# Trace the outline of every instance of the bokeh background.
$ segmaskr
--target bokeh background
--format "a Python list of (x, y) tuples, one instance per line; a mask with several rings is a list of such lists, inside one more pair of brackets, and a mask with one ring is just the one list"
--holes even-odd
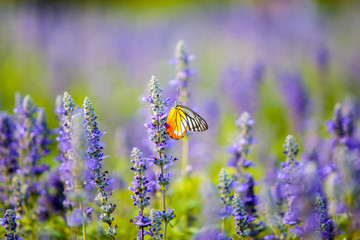
[[(173, 58), (176, 44), (180, 39), (184, 40), (189, 54), (196, 56), (189, 66), (197, 73), (190, 80), (190, 98), (188, 105), (199, 112), (209, 123), (210, 131), (190, 135), (190, 163), (192, 167), (193, 182), (188, 186), (180, 184), (181, 172), (179, 166), (174, 166), (175, 180), (169, 188), (169, 204), (171, 208), (180, 209), (175, 227), (169, 231), (173, 239), (187, 239), (196, 235), (207, 223), (208, 210), (204, 199), (216, 196), (215, 186), (220, 168), (225, 167), (230, 157), (226, 150), (238, 133), (234, 122), (243, 111), (248, 111), (255, 120), (255, 137), (259, 141), (249, 156), (258, 166), (252, 171), (260, 186), (269, 166), (282, 160), (282, 146), (286, 135), (293, 134), (300, 143), (302, 153), (306, 151), (305, 138), (315, 131), (328, 138), (325, 121), (331, 118), (335, 102), (359, 103), (360, 73), (360, 3), (356, 1), (290, 1), (286, 0), (260, 1), (112, 1), (87, 1), (0, 1), (0, 110), (11, 112), (14, 107), (14, 93), (30, 94), (37, 105), (45, 108), (50, 126), (55, 129), (58, 125), (54, 112), (56, 96), (67, 90), (81, 106), (86, 95), (93, 101), (101, 130), (108, 132), (104, 137), (105, 153), (111, 156), (104, 163), (105, 167), (116, 180), (117, 190), (114, 195), (117, 205), (116, 222), (119, 226), (118, 239), (133, 239), (138, 230), (128, 222), (135, 214), (127, 188), (132, 178), (130, 155), (132, 147), (137, 146), (146, 154), (150, 153), (152, 146), (149, 142), (144, 124), (150, 113), (142, 98), (147, 95), (149, 79), (155, 74), (159, 79), (165, 95), (175, 100), (177, 91), (168, 82), (175, 78), (176, 68), (168, 63)], [(182, 220), (181, 210), (184, 203), (191, 214), (191, 228), (185, 230), (179, 227)], [(172, 152), (181, 158), (181, 142), (174, 142)], [(183, 203), (176, 200), (184, 191), (189, 202)], [(46, 160), (55, 166), (52, 155)]]

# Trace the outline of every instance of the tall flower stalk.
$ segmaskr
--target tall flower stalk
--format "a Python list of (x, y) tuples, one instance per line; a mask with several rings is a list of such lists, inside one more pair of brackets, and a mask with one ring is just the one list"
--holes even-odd
[(220, 192), (221, 207), (220, 214), (220, 215), (222, 219), (222, 229), (221, 233), (224, 234), (225, 222), (226, 219), (231, 215), (232, 211), (231, 203), (233, 196), (231, 195), (232, 189), (233, 180), (231, 180), (225, 169), (221, 169), (219, 176), (219, 183), (218, 188)]
[(83, 239), (87, 240), (86, 229), (87, 219), (91, 216), (92, 208), (84, 207), (89, 195), (86, 190), (86, 177), (88, 174), (88, 156), (86, 151), (87, 149), (87, 137), (84, 124), (85, 120), (82, 113), (75, 104), (71, 96), (65, 91), (62, 101), (62, 108), (56, 109), (63, 113), (59, 117), (61, 120), (58, 139), (59, 143), (60, 155), (58, 159), (61, 163), (61, 165), (58, 169), (62, 180), (65, 184), (64, 192), (66, 197), (64, 204), (67, 210), (67, 214), (66, 218), (67, 224), (73, 231), (73, 235), (77, 235), (74, 229), (81, 226), (82, 230)]
[(97, 117), (93, 108), (91, 100), (87, 97), (86, 97), (83, 104), (84, 108), (84, 114), (86, 131), (87, 143), (87, 147), (86, 152), (88, 156), (88, 165), (92, 173), (90, 179), (90, 184), (93, 188), (97, 190), (97, 195), (95, 199), (101, 203), (101, 208), (102, 213), (100, 217), (101, 221), (107, 224), (108, 226), (105, 230), (106, 234), (113, 239), (115, 239), (116, 232), (117, 226), (112, 224), (115, 218), (110, 215), (115, 211), (116, 205), (108, 201), (113, 192), (107, 192), (106, 189), (110, 182), (110, 180), (107, 176), (107, 171), (102, 171), (102, 161), (105, 157), (102, 151), (103, 148), (100, 143), (100, 137), (104, 134), (98, 129)]
[(146, 171), (153, 163), (147, 159), (142, 157), (142, 153), (138, 148), (133, 148), (131, 156), (133, 165), (131, 169), (134, 173), (134, 180), (136, 180), (132, 182), (133, 187), (129, 187), (129, 190), (135, 194), (131, 196), (134, 202), (134, 206), (139, 208), (139, 215), (135, 216), (135, 220), (131, 221), (139, 228), (138, 239), (143, 240), (145, 235), (145, 228), (151, 226), (152, 222), (149, 218), (144, 212), (144, 209), (150, 204), (149, 199), (148, 193), (151, 192), (150, 183), (146, 176)]
[(11, 194), (11, 184), (14, 176), (19, 168), (18, 159), (18, 153), (17, 151), (18, 143), (15, 137), (15, 125), (14, 118), (8, 114), (4, 112), (0, 112), (0, 173), (1, 179), (0, 183), (0, 187), (1, 191), (0, 196), (2, 200), (0, 206), (4, 209), (9, 208), (12, 203), (9, 198)]
[(161, 229), (162, 219), (162, 212), (154, 209), (152, 209), (150, 213), (151, 227), (150, 231), (150, 235), (156, 240), (162, 240), (164, 236), (163, 235), (161, 232), (162, 228)]
[[(44, 112), (41, 108), (37, 108), (29, 94), (23, 98), (20, 94), (16, 94), (16, 106), (14, 110), (16, 127), (15, 134), (19, 145), (18, 145), (17, 150), (19, 158), (20, 176), (20, 184), (23, 192), (17, 196), (22, 198), (22, 207), (17, 209), (24, 210), (25, 215), (24, 217), (25, 221), (29, 223), (31, 238), (36, 240), (37, 236), (37, 225), (35, 224), (38, 219), (36, 212), (39, 210), (39, 198), (45, 189), (45, 183), (39, 180), (43, 173), (49, 170), (49, 166), (41, 163), (41, 159), (49, 153), (48, 147), (51, 143), (50, 138), (51, 131), (48, 129)], [(19, 211), (17, 214), (21, 214)]]
[[(256, 183), (252, 175), (248, 172), (245, 171), (250, 167), (254, 165), (248, 158), (251, 148), (255, 143), (256, 141), (253, 136), (253, 127), (255, 122), (252, 118), (248, 112), (243, 112), (240, 117), (236, 122), (236, 124), (239, 128), (239, 134), (237, 138), (234, 143), (228, 151), (233, 155), (228, 164), (228, 165), (235, 168), (237, 172), (233, 177), (238, 183), (238, 186), (235, 188), (242, 198), (247, 214), (254, 216), (255, 218), (259, 218), (256, 214), (257, 210), (257, 206), (258, 200), (255, 194), (255, 185)], [(256, 237), (259, 232), (263, 230), (263, 221), (258, 223), (249, 223), (249, 227), (250, 231), (249, 235), (252, 237)]]
[[(190, 97), (189, 87), (190, 76), (194, 75), (194, 71), (190, 69), (189, 64), (194, 58), (194, 56), (188, 54), (185, 44), (183, 40), (179, 40), (176, 45), (174, 58), (169, 62), (175, 66), (176, 70), (176, 74), (175, 79), (171, 80), (169, 83), (177, 88), (177, 100), (181, 105), (186, 105)], [(182, 166), (182, 174), (184, 177), (183, 184), (187, 184), (189, 180), (188, 176), (191, 171), (191, 167), (189, 164), (189, 136), (185, 136), (182, 140), (182, 160), (181, 158)], [(183, 204), (183, 212), (185, 213), (183, 219), (184, 229), (187, 229), (188, 225), (188, 207), (186, 203), (187, 201), (186, 191), (183, 191), (182, 201), (186, 204)]]
[(148, 128), (150, 139), (155, 145), (154, 150), (157, 156), (154, 156), (150, 159), (160, 168), (160, 173), (156, 173), (157, 182), (160, 187), (162, 198), (162, 213), (164, 225), (164, 239), (166, 240), (167, 236), (167, 226), (171, 220), (175, 217), (174, 210), (167, 209), (166, 204), (166, 190), (167, 186), (170, 182), (170, 178), (172, 177), (172, 171), (166, 172), (165, 171), (171, 164), (178, 159), (166, 155), (165, 151), (169, 146), (167, 142), (168, 136), (166, 129), (166, 123), (167, 113), (165, 111), (170, 99), (162, 100), (162, 91), (158, 80), (154, 75), (151, 79), (149, 86), (150, 88), (150, 96), (145, 99), (150, 105), (152, 111), (151, 122), (144, 125)]
[(85, 139), (86, 139), (84, 123), (84, 117), (79, 113), (72, 116), (72, 123), (71, 144), (72, 148), (70, 152), (70, 156), (73, 162), (72, 170), (71, 171), (74, 177), (73, 179), (74, 188), (71, 193), (70, 198), (73, 202), (78, 203), (78, 211), (75, 210), (72, 217), (76, 217), (73, 215), (77, 215), (82, 220), (79, 222), (74, 224), (74, 226), (78, 224), (82, 226), (83, 239), (86, 240), (87, 239), (86, 230), (86, 219), (84, 203), (87, 198), (85, 191), (85, 181), (86, 163), (86, 157), (85, 153), (86, 145)]
[[(70, 156), (71, 152), (71, 141), (72, 121), (72, 117), (77, 111), (77, 107), (76, 107), (73, 99), (69, 93), (65, 92), (61, 101), (62, 105), (60, 112), (61, 112), (59, 131), (59, 135), (57, 139), (59, 142), (59, 147), (60, 153), (58, 159), (61, 163), (61, 165), (59, 168), (60, 175), (65, 184), (65, 193), (68, 193), (72, 189), (74, 185), (73, 180), (73, 176), (72, 172), (73, 162)], [(65, 204), (67, 208), (71, 209), (71, 203), (68, 199), (64, 204)]]
[[(179, 40), (176, 46), (175, 53), (175, 57), (170, 62), (176, 66), (176, 75), (175, 79), (170, 81), (170, 84), (176, 87), (178, 92), (178, 102), (183, 105), (186, 105), (190, 97), (190, 92), (189, 94), (188, 86), (190, 78), (194, 73), (189, 67), (189, 63), (194, 57), (193, 55), (189, 55), (186, 49), (185, 44), (183, 40)], [(189, 170), (188, 164), (189, 146), (189, 141), (186, 135), (182, 141), (183, 150), (182, 148), (182, 172), (184, 176), (188, 174)]]
[(253, 138), (253, 126), (255, 122), (252, 118), (249, 113), (243, 112), (240, 117), (235, 123), (239, 128), (240, 131), (238, 136), (234, 143), (230, 148), (229, 151), (232, 155), (232, 157), (229, 162), (228, 165), (236, 168), (237, 172), (236, 178), (238, 179), (241, 178), (247, 168), (253, 165), (253, 163), (247, 159), (251, 146), (256, 142)]
[(175, 79), (170, 82), (170, 84), (177, 87), (179, 92), (178, 101), (182, 104), (186, 104), (190, 96), (190, 94), (188, 90), (188, 86), (190, 78), (194, 73), (189, 67), (189, 62), (194, 59), (194, 55), (189, 55), (186, 49), (185, 44), (183, 40), (179, 40), (177, 43), (175, 51), (175, 55), (174, 59), (171, 60), (170, 63), (175, 65), (176, 67), (176, 75)]
[(323, 239), (334, 239), (338, 232), (335, 228), (335, 225), (333, 221), (328, 216), (327, 211), (326, 204), (323, 198), (319, 195), (318, 195), (316, 199), (315, 217), (316, 229), (316, 230), (320, 232)]
[(287, 210), (283, 218), (283, 224), (286, 224), (288, 226), (288, 230), (287, 237), (289, 237), (290, 227), (296, 225), (300, 222), (300, 209), (299, 205), (300, 183), (297, 177), (297, 172), (299, 168), (299, 163), (297, 160), (297, 156), (299, 151), (299, 147), (295, 139), (292, 135), (288, 135), (285, 141), (284, 148), (284, 154), (286, 155), (286, 159), (285, 163), (282, 163), (282, 169), (279, 174), (280, 186), (281, 195), (285, 198), (287, 204)]
[(234, 216), (235, 222), (235, 226), (236, 232), (240, 239), (248, 239), (249, 230), (248, 230), (250, 222), (254, 221), (254, 217), (250, 215), (247, 214), (244, 208), (244, 206), (240, 197), (238, 194), (235, 194), (233, 199), (232, 206), (233, 210), (232, 215)]
[(357, 219), (360, 217), (360, 208), (358, 203), (358, 199), (360, 194), (359, 175), (360, 177), (360, 162), (358, 156), (359, 143), (356, 137), (356, 120), (353, 111), (344, 112), (344, 107), (340, 104), (336, 104), (334, 111), (334, 119), (327, 124), (329, 132), (333, 134), (332, 145), (333, 160), (332, 171), (326, 180), (330, 212), (334, 214), (343, 213), (345, 212), (349, 220), (348, 229), (349, 234), (353, 235), (357, 231), (359, 224)]

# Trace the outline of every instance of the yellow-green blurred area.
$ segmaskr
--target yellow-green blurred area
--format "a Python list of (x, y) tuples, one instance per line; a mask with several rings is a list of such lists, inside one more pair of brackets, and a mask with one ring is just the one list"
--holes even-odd
[[(169, 187), (169, 207), (177, 211), (177, 218), (169, 232), (169, 239), (190, 239), (207, 224), (208, 218), (203, 199), (207, 187), (216, 194), (215, 186), (219, 170), (226, 165), (230, 157), (226, 150), (238, 134), (235, 121), (243, 111), (250, 111), (256, 123), (254, 129), (258, 144), (254, 146), (249, 157), (257, 166), (251, 170), (258, 182), (262, 182), (271, 161), (283, 161), (282, 146), (286, 136), (291, 133), (298, 139), (302, 152), (306, 151), (304, 138), (316, 130), (324, 137), (330, 138), (326, 131), (325, 121), (331, 119), (334, 103), (346, 101), (357, 103), (359, 99), (360, 77), (360, 1), (229, 1), (96, 1), (1, 1), (0, 6), (0, 110), (12, 112), (15, 92), (32, 96), (37, 106), (45, 108), (50, 127), (55, 129), (58, 125), (54, 112), (56, 96), (68, 91), (81, 109), (85, 96), (89, 97), (94, 104), (101, 130), (108, 133), (103, 137), (105, 147), (104, 152), (111, 157), (103, 161), (105, 167), (122, 187), (113, 194), (117, 205), (115, 220), (119, 227), (118, 239), (135, 239), (138, 230), (128, 222), (136, 213), (127, 187), (132, 180), (130, 153), (132, 147), (138, 147), (146, 154), (150, 154), (153, 146), (146, 140), (147, 134), (144, 122), (149, 120), (150, 109), (141, 99), (148, 94), (148, 85), (152, 74), (159, 78), (164, 95), (176, 100), (176, 90), (168, 82), (175, 78), (176, 70), (168, 61), (173, 58), (176, 44), (180, 39), (184, 40), (189, 53), (195, 56), (189, 67), (196, 72), (189, 84), (191, 96), (188, 105), (193, 108), (209, 122), (208, 132), (190, 134), (189, 140), (190, 148), (189, 161), (192, 166), (191, 178), (185, 182), (181, 181), (181, 141), (174, 142), (172, 153), (180, 158), (180, 162), (174, 165), (174, 180)], [(250, 81), (253, 69), (259, 63), (264, 69), (262, 80), (254, 87)], [(284, 85), (283, 73), (290, 73), (300, 77), (300, 85)], [(90, 226), (91, 239), (96, 239), (96, 223)], [(53, 161), (57, 150), (54, 145), (53, 155), (46, 160)], [(155, 197), (151, 201), (154, 208), (158, 203)], [(185, 209), (191, 218), (185, 220)], [(178, 201), (185, 196), (187, 202)]]

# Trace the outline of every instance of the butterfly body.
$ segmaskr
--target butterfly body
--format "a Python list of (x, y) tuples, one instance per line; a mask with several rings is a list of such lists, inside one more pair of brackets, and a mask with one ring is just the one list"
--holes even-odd
[(176, 102), (175, 101), (175, 105), (173, 109), (171, 109), (166, 122), (166, 129), (169, 136), (174, 139), (178, 140), (185, 136), (187, 131), (195, 131), (199, 132), (204, 131), (208, 129), (208, 125), (206, 121), (199, 115), (188, 107), (181, 105)]

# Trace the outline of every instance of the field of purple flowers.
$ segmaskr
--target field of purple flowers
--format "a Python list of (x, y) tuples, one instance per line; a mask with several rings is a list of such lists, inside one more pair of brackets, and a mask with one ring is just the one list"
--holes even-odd
[[(90, 7), (84, 9), (35, 5), (0, 4), (0, 234), (2, 239), (145, 239), (170, 240), (287, 239), (360, 239), (360, 94), (360, 19), (358, 2), (333, 11), (311, 1), (276, 1), (270, 2), (229, 3), (205, 7), (195, 4), (185, 3), (158, 9), (126, 6), (100, 9)], [(166, 131), (166, 119), (176, 100), (190, 107), (207, 121), (209, 128), (206, 132), (190, 132), (180, 141), (171, 140)]]

